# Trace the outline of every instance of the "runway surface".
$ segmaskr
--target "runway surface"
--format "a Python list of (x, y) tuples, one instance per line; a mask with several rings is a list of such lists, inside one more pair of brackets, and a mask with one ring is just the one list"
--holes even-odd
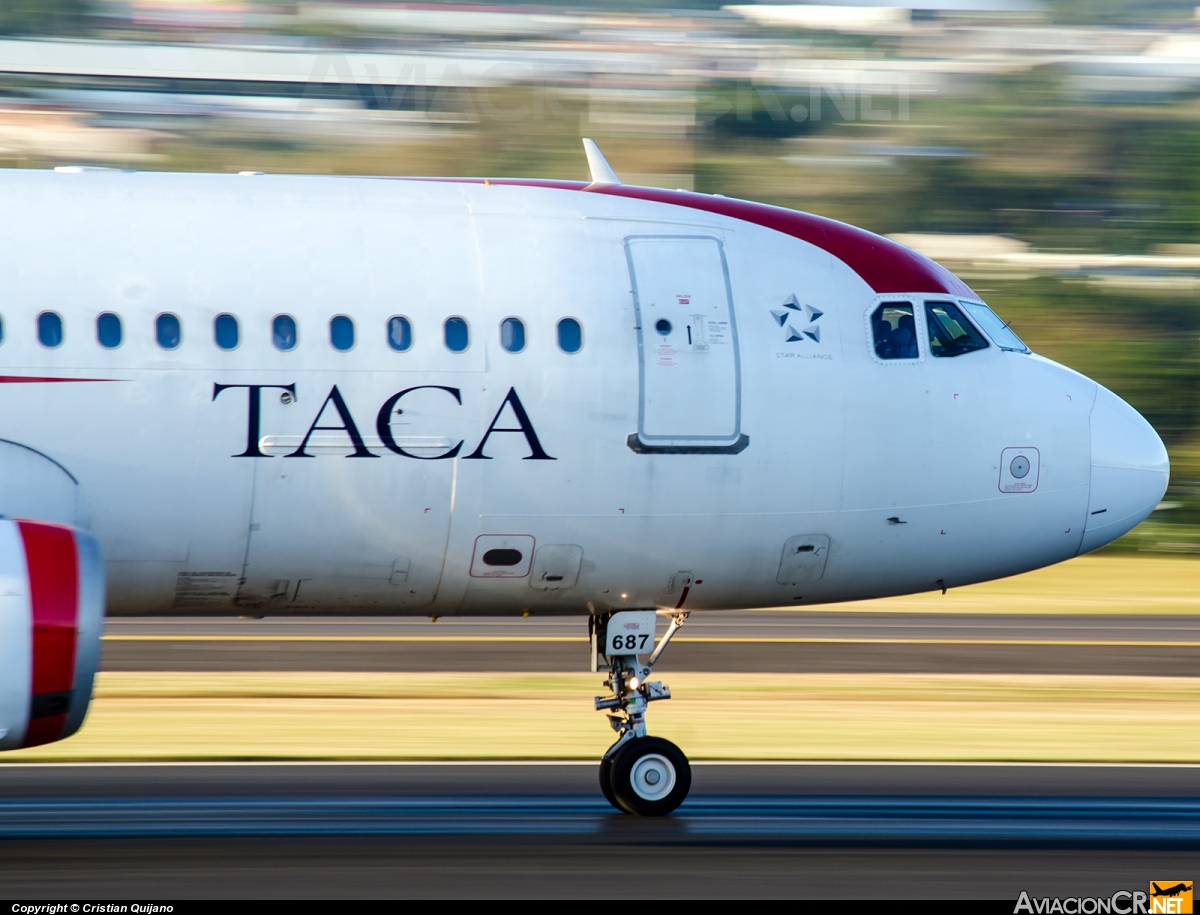
[[(1200, 618), (1188, 616), (906, 614), (782, 610), (694, 613), (661, 660), (659, 670), (805, 672), (1078, 673), (1191, 676), (1200, 670)], [(533, 654), (541, 670), (582, 670), (587, 665), (588, 643), (584, 618), (487, 619), (367, 618), (330, 619), (120, 618), (106, 620), (102, 667), (107, 670), (527, 671)]]
[[(1200, 845), (1200, 767), (1164, 766), (797, 764), (696, 764), (692, 795), (673, 817), (639, 820), (613, 811), (598, 793), (595, 764), (178, 764), (159, 765), (0, 765), (0, 884), (14, 897), (70, 896), (158, 898), (387, 897), (587, 897), (641, 897), (975, 898), (1015, 900), (1018, 894), (1074, 896), (1145, 890), (1150, 879), (1192, 879)], [(1200, 667), (1200, 618), (1181, 616), (915, 614), (772, 611), (694, 614), (660, 663), (658, 670), (1137, 674), (1194, 676)], [(578, 618), (480, 619), (141, 619), (108, 619), (101, 663), (104, 670), (263, 671), (462, 671), (585, 670), (588, 656), (585, 622)]]
[(12, 896), (41, 896), (52, 879), (57, 897), (78, 893), (189, 896), (557, 895), (610, 897), (614, 878), (639, 895), (1014, 898), (1021, 892), (1095, 895), (1145, 887), (1150, 879), (1191, 879), (1200, 842), (1200, 767), (1094, 766), (697, 764), (691, 797), (672, 818), (639, 820), (613, 811), (598, 794), (595, 765), (548, 764), (212, 765), (7, 765), (0, 766), (0, 882)]

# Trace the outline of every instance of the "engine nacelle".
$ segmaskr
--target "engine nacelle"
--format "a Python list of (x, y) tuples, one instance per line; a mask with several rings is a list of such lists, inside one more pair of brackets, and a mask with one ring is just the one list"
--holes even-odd
[(88, 707), (99, 660), (105, 600), (104, 568), (97, 543), (87, 534), (72, 527), (37, 521), (0, 519), (0, 750), (34, 746), (65, 738), (79, 730)]

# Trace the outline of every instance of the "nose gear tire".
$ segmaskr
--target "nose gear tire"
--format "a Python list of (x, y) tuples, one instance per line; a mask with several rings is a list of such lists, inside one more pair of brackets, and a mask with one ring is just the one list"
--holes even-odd
[(599, 769), (599, 781), (602, 792), (610, 804), (619, 811), (625, 812), (617, 800), (613, 792), (611, 780), (611, 776), (613, 761), (612, 757), (605, 757), (601, 759)]
[(655, 737), (643, 737), (631, 741), (621, 748), (612, 760), (609, 778), (611, 791), (618, 805), (628, 813), (643, 816), (663, 816), (675, 810), (687, 796), (691, 785), (690, 765), (682, 751), (670, 741)]

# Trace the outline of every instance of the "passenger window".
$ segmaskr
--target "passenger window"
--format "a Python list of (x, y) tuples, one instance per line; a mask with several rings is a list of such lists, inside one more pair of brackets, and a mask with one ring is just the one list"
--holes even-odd
[(875, 352), (880, 359), (890, 360), (897, 359), (915, 359), (919, 357), (913, 306), (907, 302), (891, 302), (881, 304), (872, 315), (872, 329)]
[(987, 348), (988, 343), (955, 305), (947, 302), (926, 302), (925, 311), (931, 351), (934, 357), (952, 357)]
[(394, 316), (389, 319), (387, 327), (387, 338), (389, 346), (395, 351), (404, 352), (410, 349), (412, 345), (412, 335), (411, 322), (404, 316)]
[(218, 347), (223, 350), (231, 350), (237, 347), (239, 340), (239, 329), (237, 319), (229, 314), (221, 314), (214, 319), (214, 338)]
[(4, 342), (3, 341), (3, 331), (4, 327), (2, 318), (0, 318), (0, 343)]
[(181, 341), (181, 324), (179, 318), (173, 314), (165, 313), (159, 315), (156, 319), (156, 339), (159, 346), (165, 349), (172, 350), (178, 347)]
[(295, 348), (297, 341), (297, 329), (295, 319), (288, 315), (277, 315), (272, 321), (272, 340), (275, 347), (282, 351), (289, 351)]
[(354, 326), (352, 320), (346, 316), (339, 315), (330, 320), (330, 340), (333, 347), (340, 351), (349, 351), (354, 345)]
[(469, 344), (469, 330), (466, 321), (460, 317), (451, 317), (446, 320), (444, 326), (444, 334), (445, 344), (448, 349), (456, 353), (465, 351)]
[(39, 341), (44, 347), (53, 348), (60, 346), (63, 340), (63, 326), (60, 316), (52, 312), (42, 312), (37, 319), (37, 332)]
[[(580, 323), (572, 318), (563, 318), (558, 322), (557, 331), (558, 345), (563, 352), (570, 354), (579, 352), (582, 345), (582, 331)], [(670, 328), (668, 324), (668, 333)]]
[(101, 313), (96, 320), (96, 326), (97, 340), (102, 347), (111, 349), (119, 346), (122, 341), (122, 324), (119, 316), (113, 313)]
[(518, 318), (505, 318), (501, 325), (501, 346), (510, 353), (517, 353), (525, 349), (525, 329), (523, 324)]

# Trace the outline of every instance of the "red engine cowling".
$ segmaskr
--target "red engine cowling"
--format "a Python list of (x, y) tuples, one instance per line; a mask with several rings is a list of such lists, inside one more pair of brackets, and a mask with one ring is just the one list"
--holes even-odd
[(104, 569), (97, 543), (87, 534), (72, 527), (36, 521), (0, 519), (0, 750), (34, 746), (68, 737), (80, 728), (88, 707), (99, 658), (105, 599)]

